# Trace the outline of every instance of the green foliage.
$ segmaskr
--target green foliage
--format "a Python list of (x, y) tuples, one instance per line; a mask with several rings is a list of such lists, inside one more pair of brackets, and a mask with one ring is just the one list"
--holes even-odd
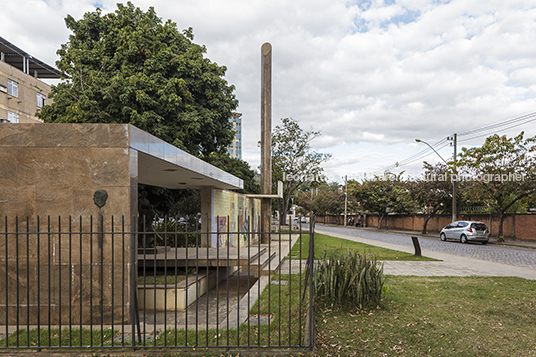
[(46, 122), (79, 123), (129, 123), (160, 138), (196, 156), (205, 156), (213, 152), (224, 152), (232, 142), (234, 134), (228, 120), (238, 104), (234, 94), (234, 86), (228, 84), (224, 78), (226, 68), (204, 58), (206, 47), (194, 44), (192, 28), (179, 33), (175, 23), (169, 20), (163, 23), (151, 6), (146, 13), (128, 2), (126, 6), (120, 3), (115, 13), (102, 14), (100, 9), (86, 13), (82, 19), (76, 20), (70, 15), (65, 19), (67, 28), (73, 32), (57, 52), (61, 59), (55, 63), (67, 79), (52, 88), (50, 96), (54, 101), (52, 105), (44, 107), (39, 117)]
[(159, 235), (164, 241), (163, 245), (170, 247), (194, 247), (200, 244), (201, 239), (201, 235), (195, 232), (199, 232), (196, 227), (198, 216), (194, 216), (192, 217), (186, 217), (182, 224), (178, 219), (172, 218), (157, 222), (156, 229)]
[(518, 204), (536, 194), (536, 160), (534, 156), (536, 149), (536, 136), (525, 139), (522, 131), (518, 136), (511, 138), (495, 134), (487, 138), (481, 147), (469, 148), (463, 148), (456, 165), (460, 174), (470, 178), (475, 182), (472, 186), (474, 195), (478, 195), (482, 199), (487, 200), (491, 206), (500, 216), (498, 235), (502, 236), (502, 225), (504, 213)]
[(378, 263), (376, 259), (369, 259), (366, 253), (361, 254), (356, 251), (351, 253), (349, 249), (345, 254), (332, 251), (329, 256), (325, 250), (324, 256), (318, 263), (315, 269), (313, 285), (314, 283), (315, 296), (328, 304), (360, 309), (379, 306), (384, 288), (383, 266)]
[[(397, 175), (391, 173), (387, 173), (383, 176), (376, 176), (372, 179), (364, 180), (361, 184), (355, 183), (349, 187), (348, 194), (356, 198), (363, 210), (367, 212), (380, 214), (382, 218), (388, 214), (388, 212), (402, 214), (409, 213), (415, 210), (415, 205), (414, 201), (410, 199), (407, 183), (402, 180), (403, 172)], [(381, 226), (381, 219), (379, 223)]]
[[(340, 214), (344, 212), (344, 189), (334, 182), (330, 184), (320, 183), (317, 188), (307, 192), (301, 192), (298, 196), (298, 203), (303, 209), (303, 213), (313, 212), (315, 214)], [(350, 198), (347, 203), (349, 212), (353, 212), (357, 208), (353, 203), (355, 202)]]
[(227, 153), (211, 153), (206, 159), (207, 162), (239, 178), (243, 180), (245, 189), (236, 191), (240, 193), (249, 193), (251, 194), (260, 193), (260, 187), (258, 182), (257, 182), (255, 173), (247, 162), (239, 159), (230, 157)]
[(290, 118), (282, 118), (282, 126), (276, 126), (272, 135), (272, 177), (275, 182), (279, 180), (283, 181), (284, 189), (284, 196), (279, 209), (281, 220), (281, 224), (285, 224), (286, 216), (289, 209), (290, 199), (299, 187), (306, 182), (318, 181), (323, 171), (320, 164), (330, 159), (332, 154), (321, 153), (317, 153), (310, 148), (310, 142), (320, 135), (320, 132), (312, 130), (304, 131), (300, 126), (297, 120)]

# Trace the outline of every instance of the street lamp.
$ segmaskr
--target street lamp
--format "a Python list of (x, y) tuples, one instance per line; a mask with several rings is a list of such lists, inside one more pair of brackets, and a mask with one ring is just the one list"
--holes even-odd
[[(453, 175), (452, 182), (453, 186), (452, 193), (452, 222), (456, 221), (457, 219), (457, 205), (456, 207), (457, 201), (456, 197), (457, 195), (457, 188), (456, 179)], [(448, 165), (446, 161), (431, 145), (424, 141), (419, 139), (415, 139), (416, 142), (425, 144), (433, 150), (443, 161), (444, 163)], [(454, 153), (454, 160), (456, 160), (456, 150)], [(454, 134), (454, 143), (456, 140), (456, 134)]]

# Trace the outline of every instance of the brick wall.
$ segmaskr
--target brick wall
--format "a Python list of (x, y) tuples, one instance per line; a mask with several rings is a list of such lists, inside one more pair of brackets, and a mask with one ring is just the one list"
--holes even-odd
[[(532, 214), (517, 214), (515, 215), (505, 215), (503, 222), (503, 233), (505, 237), (520, 239), (536, 240), (536, 215)], [(382, 220), (382, 228), (406, 230), (421, 231), (424, 223), (424, 216), (420, 215), (388, 215), (388, 223), (384, 217)], [(458, 216), (458, 220), (470, 220), (483, 222), (488, 226), (493, 237), (497, 237), (499, 224), (499, 216), (487, 214), (467, 214)], [(436, 215), (429, 220), (427, 226), (427, 232), (431, 233), (438, 232), (444, 227), (451, 222), (451, 215)], [(316, 216), (316, 223), (344, 225), (344, 215), (328, 215), (326, 216)], [(365, 223), (367, 227), (378, 227), (379, 219), (379, 215), (366, 215)], [(353, 218), (357, 222), (357, 216), (348, 214), (347, 218)]]

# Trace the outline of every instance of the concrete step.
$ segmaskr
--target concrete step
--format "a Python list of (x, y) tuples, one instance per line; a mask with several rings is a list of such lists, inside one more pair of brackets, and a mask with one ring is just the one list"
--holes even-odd
[(265, 249), (263, 253), (260, 257), (256, 258), (252, 258), (250, 261), (250, 270), (254, 275), (256, 277), (270, 275), (272, 274), (279, 264), (277, 260), (274, 261), (274, 259), (277, 255), (277, 251), (269, 251), (269, 249)]

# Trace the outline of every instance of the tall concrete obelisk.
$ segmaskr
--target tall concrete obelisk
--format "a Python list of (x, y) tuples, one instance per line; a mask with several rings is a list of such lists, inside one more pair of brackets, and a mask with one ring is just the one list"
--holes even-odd
[[(272, 194), (271, 151), (271, 86), (272, 46), (269, 42), (263, 44), (261, 48), (262, 56), (261, 103), (261, 194)], [(262, 198), (261, 205), (261, 232), (269, 233), (271, 229), (271, 198)], [(270, 243), (270, 234), (262, 234), (261, 243)]]

